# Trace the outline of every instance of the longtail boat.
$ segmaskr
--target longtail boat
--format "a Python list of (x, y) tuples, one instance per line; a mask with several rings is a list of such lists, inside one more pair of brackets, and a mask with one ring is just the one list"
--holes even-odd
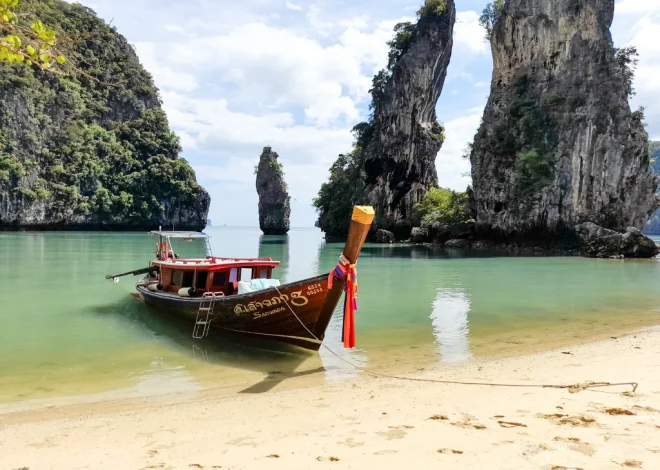
[[(280, 263), (269, 258), (220, 258), (207, 253), (206, 258), (180, 259), (172, 248), (172, 239), (205, 239), (209, 248), (208, 235), (198, 232), (178, 232), (154, 231), (150, 233), (159, 237), (156, 259), (146, 268), (105, 277), (117, 281), (120, 276), (147, 274), (136, 285), (138, 296), (148, 305), (158, 310), (184, 317), (192, 321), (193, 338), (202, 339), (215, 329), (292, 344), (310, 350), (319, 350), (332, 316), (342, 294), (346, 291), (343, 337), (345, 348), (355, 347), (354, 311), (356, 307), (357, 283), (356, 263), (374, 218), (374, 211), (372, 207), (356, 206), (353, 211), (352, 218), (343, 253), (334, 271), (319, 276), (281, 285), (273, 277), (273, 271)], [(244, 292), (256, 284), (267, 287), (257, 290)]]

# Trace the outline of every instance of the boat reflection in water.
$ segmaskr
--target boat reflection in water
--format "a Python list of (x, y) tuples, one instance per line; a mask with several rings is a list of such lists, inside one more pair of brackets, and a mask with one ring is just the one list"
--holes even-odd
[(443, 361), (448, 362), (460, 362), (472, 357), (468, 340), (469, 334), (469, 322), (468, 317), (471, 307), (470, 300), (467, 294), (461, 289), (444, 288), (439, 290), (433, 303), (433, 309), (431, 316), (434, 337), (439, 346), (439, 351)]
[[(114, 306), (113, 313), (119, 312), (123, 318), (140, 328), (144, 328), (152, 333), (155, 341), (166, 344), (168, 349), (175, 348), (195, 362), (184, 361), (177, 367), (169, 367), (155, 358), (149, 367), (136, 378), (142, 392), (166, 386), (168, 392), (179, 391), (195, 391), (217, 386), (211, 376), (217, 375), (225, 377), (232, 375), (242, 382), (253, 379), (239, 371), (260, 374), (264, 376), (239, 392), (244, 393), (261, 393), (269, 391), (287, 379), (317, 374), (322, 381), (325, 370), (321, 362), (311, 352), (279, 342), (260, 340), (217, 332), (211, 341), (201, 341), (193, 339), (190, 334), (190, 324), (184, 319), (144, 309), (138, 299), (128, 299), (120, 305)], [(198, 373), (200, 363), (209, 368), (208, 373), (199, 374), (190, 369), (191, 365)], [(228, 374), (228, 369), (234, 369), (238, 374)], [(224, 386), (233, 384), (217, 383)], [(97, 309), (99, 314), (105, 309)]]

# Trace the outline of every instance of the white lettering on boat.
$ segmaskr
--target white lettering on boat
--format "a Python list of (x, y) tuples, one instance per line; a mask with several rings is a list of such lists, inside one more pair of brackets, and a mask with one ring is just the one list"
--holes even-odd
[(265, 317), (278, 313), (285, 311), (285, 307), (280, 307), (280, 308), (270, 311), (262, 313), (254, 313), (254, 319), (264, 318)]
[(239, 315), (249, 313), (256, 313), (266, 308), (268, 308), (286, 304), (287, 303), (292, 306), (299, 307), (307, 305), (310, 302), (306, 296), (302, 295), (302, 291), (291, 292), (291, 297), (285, 294), (257, 302), (251, 302), (247, 305), (239, 304), (234, 307), (234, 314)]

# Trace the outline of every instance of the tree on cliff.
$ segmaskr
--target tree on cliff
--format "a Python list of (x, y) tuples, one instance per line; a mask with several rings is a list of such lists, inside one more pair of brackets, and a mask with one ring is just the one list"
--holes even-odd
[(616, 53), (616, 62), (620, 69), (623, 76), (625, 89), (626, 93), (629, 98), (636, 94), (633, 85), (635, 76), (635, 72), (639, 61), (638, 59), (639, 55), (636, 47), (631, 46), (618, 49), (615, 49)]
[(445, 188), (432, 188), (419, 203), (415, 204), (414, 209), (414, 213), (415, 223), (421, 225), (429, 225), (436, 222), (446, 226), (457, 225), (468, 221), (468, 195)]
[(24, 63), (29, 66), (35, 65), (44, 70), (56, 71), (56, 64), (63, 65), (67, 59), (60, 53), (56, 33), (47, 27), (39, 20), (27, 20), (32, 15), (16, 13), (19, 6), (19, 0), (0, 0), (0, 32), (4, 32), (0, 39), (0, 61), (10, 63)]
[(493, 29), (500, 15), (504, 5), (504, 0), (496, 0), (487, 4), (482, 13), (479, 20), (480, 24), (486, 31), (486, 38), (490, 41)]

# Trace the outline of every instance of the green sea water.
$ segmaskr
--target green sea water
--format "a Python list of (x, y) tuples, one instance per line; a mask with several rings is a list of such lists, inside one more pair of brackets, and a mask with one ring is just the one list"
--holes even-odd
[[(203, 341), (192, 340), (192, 325), (156, 314), (131, 295), (137, 278), (123, 277), (117, 285), (103, 276), (148, 266), (156, 249), (155, 239), (143, 233), (0, 233), (0, 404), (31, 403), (51, 404), (67, 398), (74, 401), (147, 396), (211, 389), (260, 393), (304, 379), (316, 383), (338, 380), (358, 373), (327, 349), (314, 354), (291, 348), (277, 348), (232, 337), (214, 335)], [(532, 257), (470, 256), (427, 247), (366, 245), (359, 260), (359, 309), (356, 315), (358, 348), (343, 351), (340, 340), (341, 314), (338, 307), (325, 342), (338, 356), (362, 367), (408, 371), (423, 367), (451, 365), (476, 358), (521, 354), (611, 335), (641, 326), (660, 324), (660, 263), (656, 260), (632, 261), (583, 259), (575, 257)], [(286, 283), (332, 270), (341, 252), (342, 244), (326, 244), (317, 229), (293, 229), (288, 237), (265, 237), (255, 228), (208, 228), (215, 255), (244, 257), (269, 256), (283, 263), (274, 275)], [(205, 250), (202, 241), (182, 242), (174, 247), (183, 256), (200, 256)]]

